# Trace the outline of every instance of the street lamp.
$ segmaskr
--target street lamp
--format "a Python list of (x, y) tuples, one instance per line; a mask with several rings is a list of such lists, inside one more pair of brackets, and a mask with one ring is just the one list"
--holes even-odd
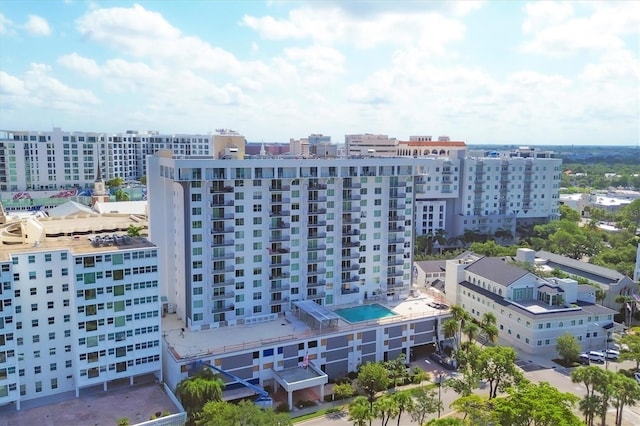
[(438, 418), (440, 418), (441, 412), (442, 403), (441, 402), (441, 391), (443, 379), (444, 379), (446, 375), (447, 374), (441, 371), (438, 371), (435, 376), (438, 389)]

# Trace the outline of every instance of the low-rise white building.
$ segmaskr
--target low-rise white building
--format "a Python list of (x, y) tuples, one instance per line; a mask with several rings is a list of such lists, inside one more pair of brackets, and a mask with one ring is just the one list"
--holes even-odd
[(500, 343), (511, 346), (525, 353), (555, 352), (557, 338), (567, 332), (575, 336), (585, 350), (605, 349), (608, 333), (614, 330), (613, 316), (616, 311), (595, 303), (595, 295), (572, 279), (544, 279), (504, 259), (480, 256), (470, 253), (463, 257), (447, 261), (445, 285), (446, 297), (449, 302), (460, 305), (475, 319), (479, 321), (485, 313), (492, 312), (496, 317)]

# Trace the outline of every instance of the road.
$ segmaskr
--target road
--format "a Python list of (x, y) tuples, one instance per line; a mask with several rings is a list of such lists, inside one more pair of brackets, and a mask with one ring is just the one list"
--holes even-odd
[[(583, 385), (571, 382), (570, 370), (561, 368), (557, 369), (542, 368), (537, 370), (524, 372), (525, 377), (533, 382), (546, 381), (563, 392), (569, 392), (582, 397), (586, 393)], [(298, 423), (305, 426), (333, 426), (352, 425), (347, 413), (341, 413), (342, 415), (331, 417), (324, 417)], [(626, 407), (623, 414), (623, 426), (631, 426), (640, 425), (640, 406)], [(413, 361), (411, 366), (418, 366), (431, 373), (432, 379), (439, 372), (450, 376), (450, 371), (444, 370), (430, 359)], [(441, 387), (441, 398), (444, 408), (441, 416), (452, 412), (450, 405), (459, 395), (448, 387)], [(628, 361), (623, 363), (610, 362), (608, 366), (611, 371), (617, 371), (618, 369), (635, 367), (635, 363)], [(417, 425), (417, 422), (413, 422), (408, 414), (404, 413), (401, 419), (401, 425)], [(611, 407), (609, 413), (612, 425), (615, 417), (615, 408)], [(488, 389), (480, 389), (475, 392), (481, 395), (488, 395)], [(429, 420), (437, 417), (436, 413), (426, 418)], [(377, 419), (373, 424), (380, 423)], [(391, 423), (396, 424), (393, 419)]]

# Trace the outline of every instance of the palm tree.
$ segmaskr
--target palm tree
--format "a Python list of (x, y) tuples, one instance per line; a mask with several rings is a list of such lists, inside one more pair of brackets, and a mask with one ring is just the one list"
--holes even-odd
[(134, 225), (130, 225), (127, 229), (127, 235), (131, 237), (140, 237), (142, 228)]
[(411, 412), (413, 409), (413, 400), (409, 392), (405, 391), (406, 392), (398, 392), (392, 395), (392, 400), (396, 403), (397, 407), (397, 426), (400, 426), (400, 422), (402, 414), (406, 411)]
[(373, 408), (374, 416), (381, 419), (382, 426), (386, 426), (391, 418), (398, 416), (398, 407), (396, 401), (389, 395), (385, 395), (373, 403)]
[(175, 393), (188, 413), (190, 419), (193, 421), (197, 415), (208, 401), (220, 401), (222, 398), (222, 391), (224, 387), (224, 382), (215, 375), (207, 368), (201, 371), (198, 375), (187, 378), (178, 383)]
[(468, 313), (459, 305), (452, 305), (450, 309), (451, 313), (453, 319), (459, 323), (458, 333), (459, 335), (457, 340), (460, 345), (461, 341), (461, 333), (466, 323), (470, 319)]
[(616, 409), (616, 415), (615, 426), (621, 426), (623, 410), (625, 405), (630, 406), (636, 405), (640, 400), (640, 385), (633, 379), (620, 374), (616, 374), (613, 379), (613, 388), (612, 403)]
[(440, 250), (439, 248), (440, 254), (442, 251), (442, 247), (447, 245), (448, 241), (446, 237), (447, 233), (448, 232), (444, 229), (438, 229), (434, 235), (433, 238), (435, 243), (439, 244)]
[(498, 330), (496, 326), (497, 319), (493, 312), (486, 312), (482, 317), (480, 324), (480, 333), (484, 336), (486, 340), (492, 343), (496, 342), (498, 335)]
[(367, 421), (371, 422), (373, 415), (367, 397), (363, 396), (356, 397), (350, 404), (348, 408), (349, 412), (349, 420), (352, 421), (354, 426), (366, 426)]
[(445, 338), (454, 340), (455, 351), (459, 349), (458, 333), (459, 333), (460, 329), (458, 321), (452, 318), (448, 319), (442, 325), (443, 331)]
[(468, 321), (464, 326), (461, 331), (466, 335), (468, 339), (467, 344), (468, 344), (467, 349), (467, 353), (468, 351), (468, 347), (472, 345), (474, 340), (476, 339), (480, 331), (480, 327), (474, 322), (472, 321)]

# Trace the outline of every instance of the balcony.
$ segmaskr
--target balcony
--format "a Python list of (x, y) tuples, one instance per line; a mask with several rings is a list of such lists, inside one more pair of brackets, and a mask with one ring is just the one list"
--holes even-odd
[(342, 221), (343, 224), (353, 224), (351, 225), (359, 224), (360, 222), (360, 217), (350, 217), (348, 218), (343, 218)]
[(406, 207), (405, 203), (395, 203), (395, 205), (392, 203), (390, 203), (389, 208), (389, 210), (404, 210)]
[(234, 254), (232, 253), (221, 253), (215, 254), (215, 253), (211, 255), (211, 260), (215, 261), (216, 260), (227, 260), (234, 259)]
[(401, 187), (405, 187), (407, 186), (406, 182), (396, 181), (391, 181), (390, 183), (390, 187), (395, 188)]
[(342, 283), (348, 283), (357, 282), (359, 281), (359, 277), (356, 275), (351, 275), (353, 276), (343, 277), (341, 280)]
[(282, 204), (289, 204), (290, 202), (290, 198), (285, 198), (277, 197), (271, 199), (271, 204), (277, 205)]
[(321, 239), (326, 238), (327, 235), (326, 232), (318, 232), (314, 233), (309, 233), (307, 236), (308, 239)]
[(388, 231), (391, 232), (404, 232), (405, 228), (402, 226), (394, 226), (392, 225), (388, 227)]
[(214, 307), (211, 312), (212, 313), (214, 314), (219, 313), (232, 311), (236, 308), (235, 307), (234, 305), (229, 305), (227, 306), (222, 306)]
[(348, 201), (356, 201), (361, 200), (361, 195), (357, 194), (347, 194), (343, 195), (343, 200)]
[(355, 213), (359, 213), (361, 211), (361, 207), (359, 206), (352, 205), (348, 206), (343, 206), (343, 209), (341, 209), (345, 212)]
[(359, 230), (357, 229), (344, 229), (343, 227), (342, 234), (344, 236), (356, 236), (360, 234)]
[(389, 248), (388, 253), (388, 254), (399, 255), (404, 254), (404, 249), (402, 248), (394, 248), (396, 249)]
[(309, 191), (310, 190), (325, 190), (327, 189), (327, 185), (326, 184), (312, 183), (308, 186)]
[(389, 268), (389, 269), (387, 272), (387, 277), (399, 277), (403, 276), (404, 273), (403, 270), (398, 270), (394, 268)]
[(326, 273), (326, 269), (324, 268), (318, 268), (316, 269), (307, 271), (307, 276), (311, 276), (322, 275)]
[(387, 262), (388, 266), (400, 266), (404, 265), (404, 259), (392, 259), (394, 260), (390, 260)]
[(274, 292), (289, 291), (290, 289), (290, 285), (286, 284), (281, 284), (283, 285), (272, 285), (269, 290), (270, 292)]
[(288, 248), (278, 247), (273, 247), (270, 249), (268, 249), (270, 255), (279, 254), (287, 254), (289, 253), (289, 249)]
[(341, 289), (341, 293), (342, 295), (359, 293), (359, 287), (353, 286), (355, 287), (342, 287)]
[(231, 265), (232, 266), (226, 266), (218, 268), (217, 268), (212, 265), (212, 272), (215, 274), (226, 273), (233, 272), (235, 271), (235, 267)]
[(234, 227), (215, 227), (211, 229), (211, 234), (217, 234), (230, 233), (234, 233), (235, 231)]
[(313, 246), (309, 246), (307, 247), (307, 251), (313, 251), (322, 250), (326, 250), (326, 244), (318, 244), (320, 245)]
[(342, 271), (356, 271), (360, 269), (360, 265), (356, 263), (348, 265), (342, 265)]
[(289, 298), (287, 297), (280, 299), (276, 299), (270, 300), (269, 304), (270, 306), (287, 303), (289, 302)]
[(341, 259), (353, 259), (358, 258), (360, 257), (360, 253), (358, 251), (354, 251), (347, 254), (343, 254), (341, 257), (343, 258)]
[[(308, 224), (309, 227), (323, 227), (327, 225), (327, 221), (325, 220), (313, 220), (315, 221), (310, 221)], [(314, 213), (309, 213), (312, 214)]]
[(283, 220), (279, 220), (274, 223), (271, 223), (269, 229), (273, 230), (274, 229), (286, 229), (290, 228), (290, 224), (283, 221)]
[(290, 274), (286, 272), (279, 272), (281, 273), (276, 273), (269, 275), (269, 279), (272, 280), (276, 280), (285, 278), (289, 278)]
[(230, 206), (234, 206), (234, 200), (215, 200), (209, 204), (212, 207), (219, 207)]
[(405, 216), (399, 215), (392, 215), (390, 216), (389, 217), (389, 221), (403, 221), (405, 220)]
[(273, 210), (270, 212), (270, 216), (275, 217), (279, 217), (290, 216), (290, 211), (286, 210)]
[(311, 215), (323, 215), (327, 213), (327, 209), (325, 208), (311, 208), (308, 210), (308, 214)]
[(287, 259), (285, 259), (273, 260), (273, 258), (269, 265), (270, 268), (279, 267), (288, 266), (290, 265), (290, 261)]
[(311, 282), (307, 283), (307, 287), (318, 287), (326, 285), (326, 281), (324, 280), (319, 280), (316, 282)]
[(212, 301), (228, 299), (236, 297), (235, 296), (235, 292), (224, 292), (226, 293), (218, 294), (214, 294), (211, 298)]
[(325, 202), (327, 201), (327, 197), (325, 196), (316, 196), (318, 197), (310, 198), (309, 197), (308, 202), (311, 203)]
[(284, 234), (275, 234), (275, 233), (271, 235), (269, 241), (272, 242), (285, 241), (289, 241), (290, 237), (290, 235)]
[(360, 246), (360, 242), (358, 241), (343, 240), (342, 243), (342, 247), (345, 248), (351, 248), (358, 247)]
[(402, 192), (399, 192), (391, 191), (389, 195), (389, 197), (393, 199), (404, 198), (406, 197), (406, 193)]
[(234, 218), (234, 214), (232, 213), (225, 213), (221, 214), (214, 214), (210, 215), (210, 218), (212, 221), (217, 220), (229, 220)]
[(392, 236), (388, 238), (387, 243), (390, 244), (404, 244), (405, 240), (405, 238), (404, 237)]
[(278, 192), (290, 191), (290, 186), (288, 185), (270, 185), (269, 187), (269, 191)]
[(212, 243), (211, 247), (231, 246), (233, 246), (235, 243), (233, 239), (226, 239), (224, 240), (216, 240), (212, 241)]
[(233, 187), (229, 186), (223, 186), (225, 187), (219, 186), (215, 186), (211, 188), (210, 193), (232, 193), (233, 191)]
[(351, 188), (352, 189), (360, 189), (362, 185), (359, 183), (357, 183), (345, 181), (343, 185), (343, 188), (347, 189)]
[(307, 293), (307, 299), (322, 298), (323, 298), (326, 296), (326, 292), (322, 291), (316, 291), (316, 292), (311, 294)]
[(326, 257), (324, 256), (317, 256), (319, 257), (312, 258), (308, 258), (307, 261), (309, 264), (322, 263), (326, 261)]

